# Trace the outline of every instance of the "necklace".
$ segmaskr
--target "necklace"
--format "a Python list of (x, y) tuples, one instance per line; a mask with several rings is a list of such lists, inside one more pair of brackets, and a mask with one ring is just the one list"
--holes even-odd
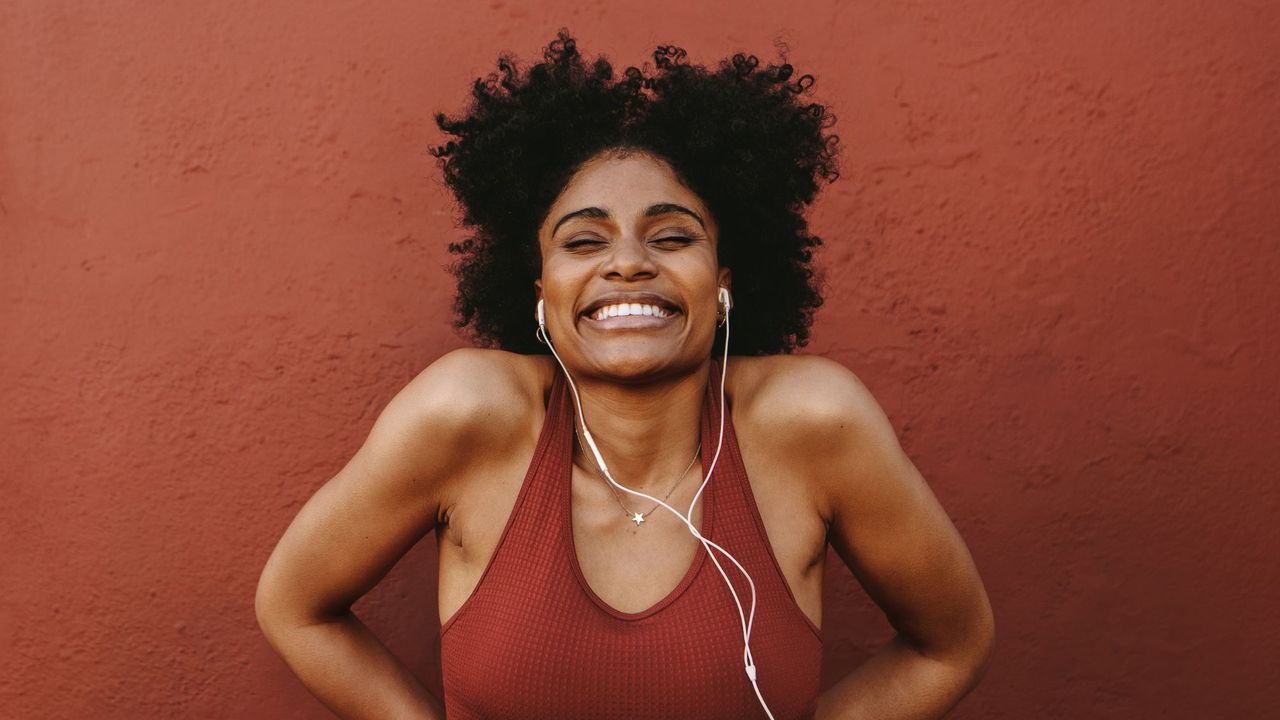
[[(617, 489), (607, 479), (602, 477), (599, 472), (595, 472), (605, 483), (609, 487), (615, 498), (629, 520), (640, 526), (645, 520), (660, 504), (656, 504), (645, 513), (634, 512), (627, 507)], [(701, 449), (701, 440), (689, 464), (681, 473), (663, 498), (662, 503), (667, 500), (700, 455)], [(583, 444), (575, 422), (574, 431), (580, 446)], [(593, 460), (592, 467), (596, 467)]]

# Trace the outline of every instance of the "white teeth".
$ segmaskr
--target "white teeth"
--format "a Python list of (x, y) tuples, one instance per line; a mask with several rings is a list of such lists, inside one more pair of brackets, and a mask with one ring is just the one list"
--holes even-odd
[(672, 313), (658, 306), (636, 303), (621, 303), (605, 306), (599, 309), (592, 315), (593, 319), (600, 320), (612, 317), (631, 316), (644, 316), (667, 317)]

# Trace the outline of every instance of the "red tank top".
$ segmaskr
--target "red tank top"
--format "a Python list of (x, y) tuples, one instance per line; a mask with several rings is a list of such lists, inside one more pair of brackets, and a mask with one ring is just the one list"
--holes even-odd
[[(579, 566), (572, 539), (570, 485), (573, 445), (573, 403), (561, 371), (557, 371), (534, 455), (496, 549), (471, 596), (440, 629), (445, 708), (449, 720), (557, 719), (704, 720), (767, 718), (744, 671), (741, 623), (728, 588), (700, 544), (684, 578), (666, 597), (642, 612), (626, 613), (609, 606), (591, 590)], [(730, 419), (726, 417), (723, 450), (703, 497), (702, 533), (734, 555), (756, 582), (757, 605), (750, 641), (760, 689), (776, 720), (811, 718), (816, 710), (822, 647), (819, 630), (798, 607), (774, 556), (750, 488)], [(703, 477), (718, 440), (718, 383), (709, 383), (702, 410)], [(748, 613), (750, 587), (727, 559), (720, 558)]]

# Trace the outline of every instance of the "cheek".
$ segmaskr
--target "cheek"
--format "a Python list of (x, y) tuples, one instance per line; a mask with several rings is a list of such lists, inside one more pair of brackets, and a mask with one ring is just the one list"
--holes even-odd
[(554, 306), (557, 311), (572, 312), (574, 303), (579, 300), (586, 281), (590, 275), (589, 270), (585, 271), (575, 263), (553, 260), (544, 262), (540, 279), (541, 293), (547, 304), (548, 312)]
[(714, 258), (709, 256), (705, 258), (698, 258), (682, 265), (678, 270), (681, 285), (690, 294), (689, 301), (696, 304), (705, 298), (714, 298), (718, 290), (719, 284), (719, 267), (714, 262)]

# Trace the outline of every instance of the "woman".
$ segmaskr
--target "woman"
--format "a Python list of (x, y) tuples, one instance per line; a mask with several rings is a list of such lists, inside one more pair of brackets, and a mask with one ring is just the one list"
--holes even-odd
[[(806, 342), (813, 312), (820, 303), (808, 261), (818, 239), (808, 234), (801, 211), (836, 173), (832, 118), (821, 105), (799, 102), (813, 78), (739, 54), (714, 71), (686, 64), (679, 48), (659, 47), (652, 72), (629, 67), (618, 81), (603, 58), (587, 66), (564, 30), (539, 63), (523, 74), (504, 56), (498, 73), (478, 82), (467, 114), (436, 120), (455, 139), (435, 150), (473, 236), (456, 246), (459, 320), (487, 349), (455, 350), (426, 368), (387, 405), (360, 451), (300, 511), (264, 568), (255, 603), (268, 639), (314, 695), (341, 716), (354, 718), (471, 718), (939, 718), (978, 682), (992, 645), (993, 623), (986, 595), (965, 545), (900, 446), (880, 407), (851, 371), (823, 358), (785, 354)], [(412, 545), (437, 530), (444, 703), (431, 696), (349, 610)], [(819, 698), (821, 582), (828, 541), (899, 631), (886, 647)]]

